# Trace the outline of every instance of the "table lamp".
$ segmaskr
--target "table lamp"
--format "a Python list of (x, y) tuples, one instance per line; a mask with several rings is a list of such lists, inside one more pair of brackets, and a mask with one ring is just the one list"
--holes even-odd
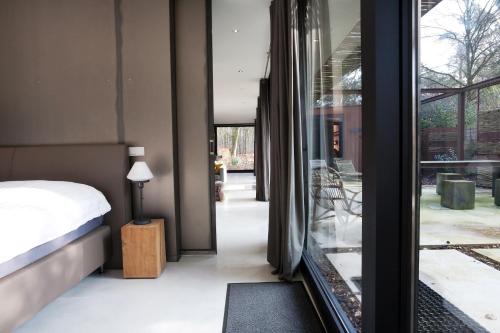
[(136, 161), (127, 176), (127, 179), (137, 184), (140, 191), (140, 207), (139, 214), (134, 220), (134, 224), (141, 225), (149, 224), (151, 222), (149, 218), (145, 218), (143, 215), (143, 192), (144, 184), (149, 181), (154, 177), (151, 171), (147, 165), (145, 161)]

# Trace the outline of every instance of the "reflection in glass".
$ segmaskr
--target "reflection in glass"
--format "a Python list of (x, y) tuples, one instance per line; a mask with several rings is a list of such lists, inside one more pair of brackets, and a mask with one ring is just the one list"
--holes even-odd
[(422, 91), (419, 115), (420, 158), (420, 239), (417, 325), (419, 332), (500, 332), (500, 76), (500, 21), (498, 1), (490, 0), (444, 0), (435, 2), (422, 12), (420, 49), (421, 55), (420, 79)]
[(355, 329), (361, 330), (361, 248), (362, 218), (361, 99), (361, 88), (360, 1), (321, 0), (310, 0), (306, 13), (306, 128), (308, 155), (308, 200), (309, 212), (307, 250), (312, 257), (326, 282), (331, 288), (332, 294), (339, 302), (345, 316)]

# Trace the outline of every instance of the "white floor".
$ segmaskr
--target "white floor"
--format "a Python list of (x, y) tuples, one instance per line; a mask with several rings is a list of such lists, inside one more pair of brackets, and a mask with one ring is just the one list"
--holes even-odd
[(227, 193), (227, 201), (217, 204), (217, 218), (218, 256), (184, 256), (178, 263), (167, 263), (167, 269), (160, 278), (152, 280), (125, 280), (121, 278), (121, 271), (109, 271), (102, 275), (93, 275), (43, 309), (37, 316), (15, 332), (21, 333), (34, 332), (38, 333), (77, 332), (171, 332), (175, 333), (190, 332), (220, 332), (222, 328), (227, 283), (234, 282), (277, 281), (276, 277), (271, 274), (272, 269), (266, 260), (267, 228), (268, 204), (255, 201), (254, 176), (247, 174), (229, 174)]

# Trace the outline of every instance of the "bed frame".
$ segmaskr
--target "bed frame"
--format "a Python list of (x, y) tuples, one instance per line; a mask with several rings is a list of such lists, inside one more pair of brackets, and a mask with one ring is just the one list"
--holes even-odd
[(24, 146), (20, 147), (0, 147), (0, 181), (17, 180), (46, 180), (69, 181), (87, 184), (101, 191), (110, 203), (112, 210), (104, 217), (104, 225), (47, 256), (15, 272), (0, 279), (0, 299), (3, 305), (0, 314), (0, 332), (9, 332), (28, 320), (49, 303), (106, 263), (106, 267), (118, 269), (122, 268), (120, 232), (121, 226), (129, 222), (131, 217), (130, 183), (125, 179), (129, 169), (128, 151), (126, 145), (114, 144), (97, 145)]

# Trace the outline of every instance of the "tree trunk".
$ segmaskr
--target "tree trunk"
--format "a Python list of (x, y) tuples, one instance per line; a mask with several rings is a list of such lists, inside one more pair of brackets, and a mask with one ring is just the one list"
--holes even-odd
[(240, 128), (238, 127), (233, 127), (232, 129), (231, 140), (232, 138), (231, 151), (231, 155), (232, 157), (236, 157), (238, 145), (238, 141), (240, 132)]

